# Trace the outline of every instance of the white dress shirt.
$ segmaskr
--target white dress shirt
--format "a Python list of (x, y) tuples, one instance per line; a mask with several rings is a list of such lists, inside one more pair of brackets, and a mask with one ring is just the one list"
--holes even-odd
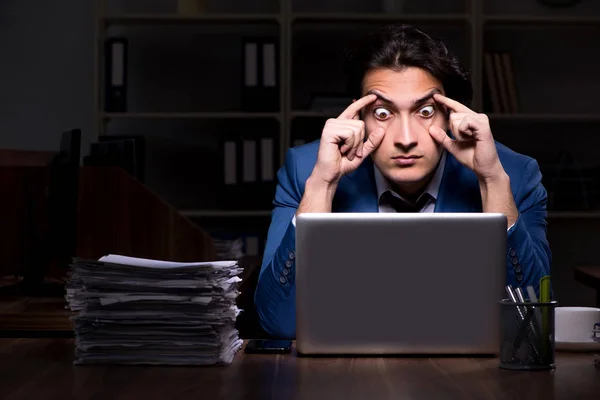
[[(440, 161), (434, 175), (426, 188), (424, 192), (429, 194), (431, 198), (423, 207), (419, 212), (423, 213), (430, 212), (434, 212), (436, 200), (438, 196), (446, 159), (446, 151), (443, 151)], [(374, 172), (377, 191), (377, 196), (378, 202), (383, 193), (389, 190), (394, 196), (399, 198), (404, 201), (406, 201), (392, 189), (388, 181), (382, 174), (376, 166), (374, 166)], [(379, 204), (379, 213), (393, 213), (397, 212), (394, 208), (387, 204)]]
[[(423, 207), (419, 212), (424, 213), (434, 212), (435, 204), (437, 199), (442, 178), (447, 154), (445, 150), (444, 150), (436, 171), (432, 179), (423, 193), (429, 193), (431, 198)], [(375, 165), (374, 170), (378, 201), (383, 193), (388, 190), (392, 192), (393, 195), (405, 201), (402, 197), (392, 190), (389, 183)], [(388, 204), (382, 203), (384, 204), (379, 204), (379, 213), (394, 213), (397, 211)], [(507, 231), (509, 231), (514, 225), (514, 223), (508, 227)]]

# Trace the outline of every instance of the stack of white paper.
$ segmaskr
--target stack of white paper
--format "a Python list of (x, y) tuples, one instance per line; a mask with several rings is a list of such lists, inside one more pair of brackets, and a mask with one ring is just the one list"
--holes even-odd
[(197, 365), (230, 364), (242, 344), (234, 324), (240, 311), (236, 306), (237, 291), (241, 269), (236, 261), (221, 261), (197, 263), (178, 263), (110, 255), (97, 260), (74, 259), (69, 276), (66, 297), (70, 310), (78, 312), (73, 318), (76, 342), (75, 364), (99, 363)]

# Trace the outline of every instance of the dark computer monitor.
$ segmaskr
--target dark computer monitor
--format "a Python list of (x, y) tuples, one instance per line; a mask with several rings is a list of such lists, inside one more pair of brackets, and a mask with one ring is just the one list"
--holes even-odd
[(145, 137), (137, 135), (112, 135), (108, 136), (101, 136), (98, 142), (91, 144), (89, 155), (84, 158), (84, 165), (97, 166), (108, 166), (121, 167), (129, 174), (140, 182), (144, 184), (145, 176)]

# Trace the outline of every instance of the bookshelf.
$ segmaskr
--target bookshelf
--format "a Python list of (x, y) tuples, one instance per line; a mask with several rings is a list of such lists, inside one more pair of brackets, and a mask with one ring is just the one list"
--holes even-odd
[[(146, 2), (97, 0), (95, 61), (96, 119), (98, 136), (134, 132), (146, 132), (156, 129), (171, 133), (179, 145), (186, 148), (183, 157), (193, 158), (193, 147), (201, 145), (208, 149), (201, 157), (219, 150), (213, 143), (230, 127), (242, 128), (247, 124), (273, 131), (278, 141), (278, 167), (283, 161), (286, 152), (301, 131), (306, 140), (318, 138), (324, 119), (336, 114), (310, 109), (311, 98), (316, 92), (337, 93), (344, 89), (338, 71), (341, 49), (348, 41), (384, 23), (400, 22), (413, 23), (446, 40), (470, 70), (475, 90), (472, 109), (488, 113), (496, 138), (517, 151), (536, 156), (540, 146), (527, 142), (542, 137), (552, 153), (565, 147), (565, 130), (573, 137), (573, 147), (583, 164), (595, 162), (593, 151), (600, 143), (590, 146), (600, 128), (600, 116), (591, 93), (600, 93), (600, 83), (580, 78), (599, 69), (600, 63), (589, 57), (575, 64), (571, 61), (576, 51), (587, 48), (592, 54), (600, 34), (600, 6), (594, 2), (582, 2), (574, 7), (562, 9), (549, 8), (536, 1), (450, 0), (404, 0), (403, 10), (384, 11), (385, 1), (351, 0), (274, 0), (251, 2), (228, 0), (219, 2), (206, 0), (206, 11), (196, 14), (177, 13), (177, 0), (159, 2), (152, 6)], [(240, 97), (241, 54), (238, 38), (247, 35), (265, 35), (278, 37), (279, 109), (271, 112), (252, 112), (241, 110), (236, 99)], [(111, 35), (132, 35), (130, 73), (132, 107), (123, 113), (103, 111), (103, 41)], [(484, 54), (489, 51), (507, 51), (518, 65), (514, 70), (520, 105), (519, 113), (499, 113), (486, 109), (486, 81)], [(216, 199), (203, 204), (176, 200), (172, 202), (191, 218), (269, 218), (271, 203), (266, 204), (262, 210), (221, 209)], [(161, 183), (156, 185), (159, 192), (179, 191), (178, 198), (199, 199), (201, 194), (187, 195), (186, 188), (198, 186), (198, 192), (209, 193), (214, 187), (199, 182), (209, 173), (189, 173), (185, 178), (160, 173)], [(557, 211), (550, 212), (550, 217), (563, 219), (598, 218), (597, 211)], [(155, 88), (157, 80), (182, 73), (177, 90)], [(218, 93), (218, 101), (210, 102), (186, 95), (190, 92), (206, 89), (207, 93)], [(155, 68), (161, 58), (151, 52), (165, 52), (170, 61), (163, 71), (144, 72)], [(557, 47), (567, 52), (563, 60), (554, 60), (549, 51)], [(582, 31), (586, 37), (578, 48), (574, 44)], [(567, 68), (568, 79), (555, 77)], [(217, 84), (201, 76), (214, 74)], [(149, 54), (149, 62), (141, 62), (140, 58)], [(186, 71), (194, 68), (200, 73), (193, 75)], [(229, 82), (227, 76), (237, 77)], [(547, 103), (535, 101), (538, 97)], [(218, 162), (218, 154), (212, 160)]]
[(551, 219), (596, 219), (594, 220), (600, 219), (600, 212), (595, 211), (593, 212), (579, 212), (575, 211), (571, 212), (565, 211), (552, 211), (548, 213), (548, 218)]
[(280, 15), (276, 14), (224, 13), (202, 14), (196, 15), (174, 14), (142, 14), (132, 13), (130, 14), (108, 14), (101, 17), (101, 20), (106, 26), (124, 24), (176, 24), (217, 23), (233, 23), (253, 21), (258, 22), (280, 22)]
[[(567, 114), (545, 114), (541, 113), (537, 114), (529, 113), (519, 113), (503, 114), (487, 113), (487, 115), (491, 121), (503, 121), (519, 123), (520, 122), (587, 122), (600, 122), (600, 113), (596, 114), (591, 113), (587, 114), (579, 114), (575, 113)], [(329, 118), (331, 114), (319, 111), (301, 110), (294, 110), (291, 114), (291, 118), (303, 117), (322, 118)]]
[(434, 15), (425, 13), (421, 14), (416, 14), (412, 13), (408, 14), (390, 13), (379, 12), (377, 13), (361, 13), (357, 12), (351, 13), (340, 12), (332, 13), (298, 13), (292, 12), (290, 18), (292, 23), (299, 22), (308, 22), (312, 21), (323, 22), (334, 22), (338, 21), (347, 23), (350, 22), (370, 22), (393, 23), (397, 21), (402, 21), (416, 24), (420, 23), (443, 22), (455, 22), (462, 23), (470, 21), (470, 15), (461, 13)]
[(161, 118), (174, 119), (256, 119), (261, 119), (266, 118), (279, 119), (281, 115), (277, 113), (245, 112), (229, 112), (224, 112), (122, 112), (102, 113), (103, 118), (108, 119), (128, 118), (149, 119)]
[(600, 16), (553, 16), (517, 15), (489, 15), (482, 18), (482, 24), (496, 24), (500, 27), (508, 25), (519, 25), (528, 27), (537, 26), (564, 26), (573, 25), (578, 26), (587, 25), (592, 26), (600, 24)]

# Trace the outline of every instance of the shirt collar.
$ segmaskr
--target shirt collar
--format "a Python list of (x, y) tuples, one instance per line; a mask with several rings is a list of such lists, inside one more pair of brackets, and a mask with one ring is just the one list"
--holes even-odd
[[(427, 192), (432, 196), (434, 200), (438, 200), (437, 199), (445, 165), (446, 156), (446, 152), (444, 149), (435, 173), (425, 190), (424, 193)], [(388, 181), (382, 174), (379, 170), (375, 164), (374, 169), (375, 180), (377, 191), (377, 198), (379, 199), (383, 193), (387, 191), (391, 191), (395, 196), (402, 198), (402, 196), (398, 195), (391, 187)]]

